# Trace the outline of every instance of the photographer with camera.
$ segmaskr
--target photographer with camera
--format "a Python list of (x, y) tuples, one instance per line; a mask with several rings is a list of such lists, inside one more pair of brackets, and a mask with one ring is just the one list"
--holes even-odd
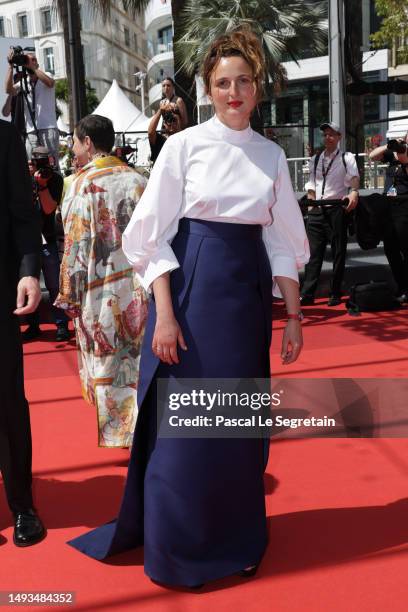
[[(161, 101), (159, 108), (153, 116), (148, 127), (148, 135), (151, 152), (151, 162), (155, 162), (166, 140), (172, 135), (182, 130), (182, 128), (180, 111), (176, 103), (170, 102), (166, 99)], [(163, 120), (162, 126), (165, 133), (158, 132), (157, 129), (161, 116)]]
[(319, 127), (323, 134), (324, 150), (311, 158), (309, 164), (310, 177), (306, 185), (308, 210), (307, 231), (311, 254), (309, 262), (305, 267), (305, 272), (301, 295), (301, 306), (313, 305), (327, 245), (330, 244), (333, 258), (333, 271), (328, 306), (335, 306), (341, 303), (341, 290), (345, 267), (347, 248), (347, 237), (350, 214), (357, 206), (359, 197), (359, 174), (355, 157), (352, 153), (341, 151), (340, 146), (342, 134), (339, 126), (333, 122), (326, 122)]
[(405, 138), (395, 139), (390, 140), (387, 145), (380, 146), (371, 151), (369, 155), (371, 161), (378, 161), (390, 164), (389, 165), (386, 172), (386, 178), (384, 188), (384, 195), (401, 195), (408, 194), (408, 176), (406, 166), (408, 162), (407, 150), (408, 136), (408, 131)]
[(162, 97), (161, 104), (165, 105), (169, 103), (176, 104), (178, 109), (178, 113), (181, 117), (180, 128), (181, 130), (187, 127), (188, 123), (188, 119), (187, 110), (183, 99), (175, 93), (175, 89), (176, 85), (173, 79), (169, 77), (165, 77), (162, 82)]
[[(22, 47), (12, 47), (9, 52), (7, 58), (9, 65), (6, 75), (5, 90), (8, 95), (20, 96), (20, 104), (17, 103), (16, 124), (22, 123), (19, 114), (24, 114), (25, 124), (23, 136), (26, 140), (26, 148), (28, 159), (32, 157), (32, 149), (38, 145), (46, 146), (54, 157), (58, 167), (59, 153), (59, 135), (57, 124), (55, 94), (55, 82), (51, 75), (40, 70), (35, 53), (23, 53)], [(14, 70), (20, 76), (19, 82), (13, 83)]]
[(384, 188), (384, 195), (389, 196), (390, 208), (390, 227), (386, 229), (383, 241), (385, 254), (389, 263), (394, 279), (397, 285), (397, 299), (402, 303), (408, 303), (408, 132), (404, 138), (390, 140), (387, 145), (383, 145), (374, 149), (369, 156), (371, 161), (380, 161), (388, 163)]
[[(33, 200), (40, 213), (42, 225), (41, 231), (43, 237), (41, 267), (46, 287), (49, 293), (50, 304), (54, 303), (59, 291), (59, 282), (60, 262), (58, 253), (57, 236), (55, 221), (55, 211), (61, 200), (63, 189), (63, 177), (52, 168), (52, 160), (46, 147), (38, 147), (33, 150), (31, 159), (29, 163), (29, 168), (32, 179), (33, 195)], [(66, 341), (71, 337), (68, 328), (68, 319), (64, 311), (51, 305), (52, 314), (57, 328), (56, 335), (56, 342)], [(27, 316), (29, 326), (22, 335), (24, 341), (32, 340), (38, 337), (41, 332), (39, 324), (39, 315), (38, 310)]]

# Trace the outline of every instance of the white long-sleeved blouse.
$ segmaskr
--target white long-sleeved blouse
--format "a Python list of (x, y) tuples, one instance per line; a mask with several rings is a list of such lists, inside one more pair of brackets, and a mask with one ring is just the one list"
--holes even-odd
[[(147, 290), (158, 276), (178, 268), (179, 264), (170, 244), (177, 232), (180, 217), (229, 223), (256, 224), (263, 226), (263, 238), (270, 261), (273, 277), (280, 276), (288, 277), (298, 282), (298, 270), (309, 260), (309, 247), (300, 210), (293, 191), (285, 155), (279, 146), (256, 133), (250, 127), (239, 131), (231, 129), (225, 125), (215, 116), (207, 122), (187, 129), (170, 137), (163, 147), (153, 169), (146, 188), (123, 235), (123, 251), (132, 265), (142, 286)], [(272, 294), (282, 297), (274, 281)]]

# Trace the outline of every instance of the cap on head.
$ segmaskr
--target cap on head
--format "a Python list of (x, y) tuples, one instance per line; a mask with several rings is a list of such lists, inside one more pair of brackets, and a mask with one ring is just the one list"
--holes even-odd
[(329, 128), (338, 133), (339, 134), (341, 134), (341, 130), (339, 125), (334, 122), (326, 122), (320, 125), (320, 130), (324, 131), (325, 129)]

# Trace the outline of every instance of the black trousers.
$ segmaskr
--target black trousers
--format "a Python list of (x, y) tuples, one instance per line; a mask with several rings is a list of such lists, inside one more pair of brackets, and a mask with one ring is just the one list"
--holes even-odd
[(327, 244), (330, 244), (333, 258), (333, 271), (330, 294), (336, 296), (341, 296), (341, 287), (344, 275), (347, 246), (347, 214), (342, 206), (334, 206), (332, 207), (320, 207), (313, 210), (309, 211), (306, 227), (310, 246), (310, 259), (305, 268), (305, 274), (301, 292), (302, 296), (314, 296), (317, 288)]
[(32, 454), (30, 421), (28, 404), (24, 392), (23, 367), (23, 358), (19, 326), (17, 317), (0, 313), (0, 319), (2, 334), (2, 340), (0, 344), (0, 361), (2, 365), (2, 375), (3, 382), (0, 400), (0, 469), (3, 479), (8, 503), (12, 512), (22, 511), (33, 506), (31, 486), (31, 464)]
[(391, 207), (391, 222), (387, 230), (383, 240), (385, 254), (387, 258), (395, 281), (397, 285), (399, 295), (408, 294), (408, 199), (404, 201), (396, 201), (392, 198), (389, 198)]

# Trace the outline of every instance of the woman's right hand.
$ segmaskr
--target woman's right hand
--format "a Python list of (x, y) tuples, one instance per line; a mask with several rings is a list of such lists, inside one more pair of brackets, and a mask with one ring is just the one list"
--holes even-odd
[(152, 342), (152, 349), (154, 354), (162, 361), (170, 365), (179, 363), (179, 360), (177, 350), (177, 345), (178, 343), (183, 350), (187, 350), (187, 349), (181, 329), (175, 317), (171, 317), (157, 318), (155, 329)]

